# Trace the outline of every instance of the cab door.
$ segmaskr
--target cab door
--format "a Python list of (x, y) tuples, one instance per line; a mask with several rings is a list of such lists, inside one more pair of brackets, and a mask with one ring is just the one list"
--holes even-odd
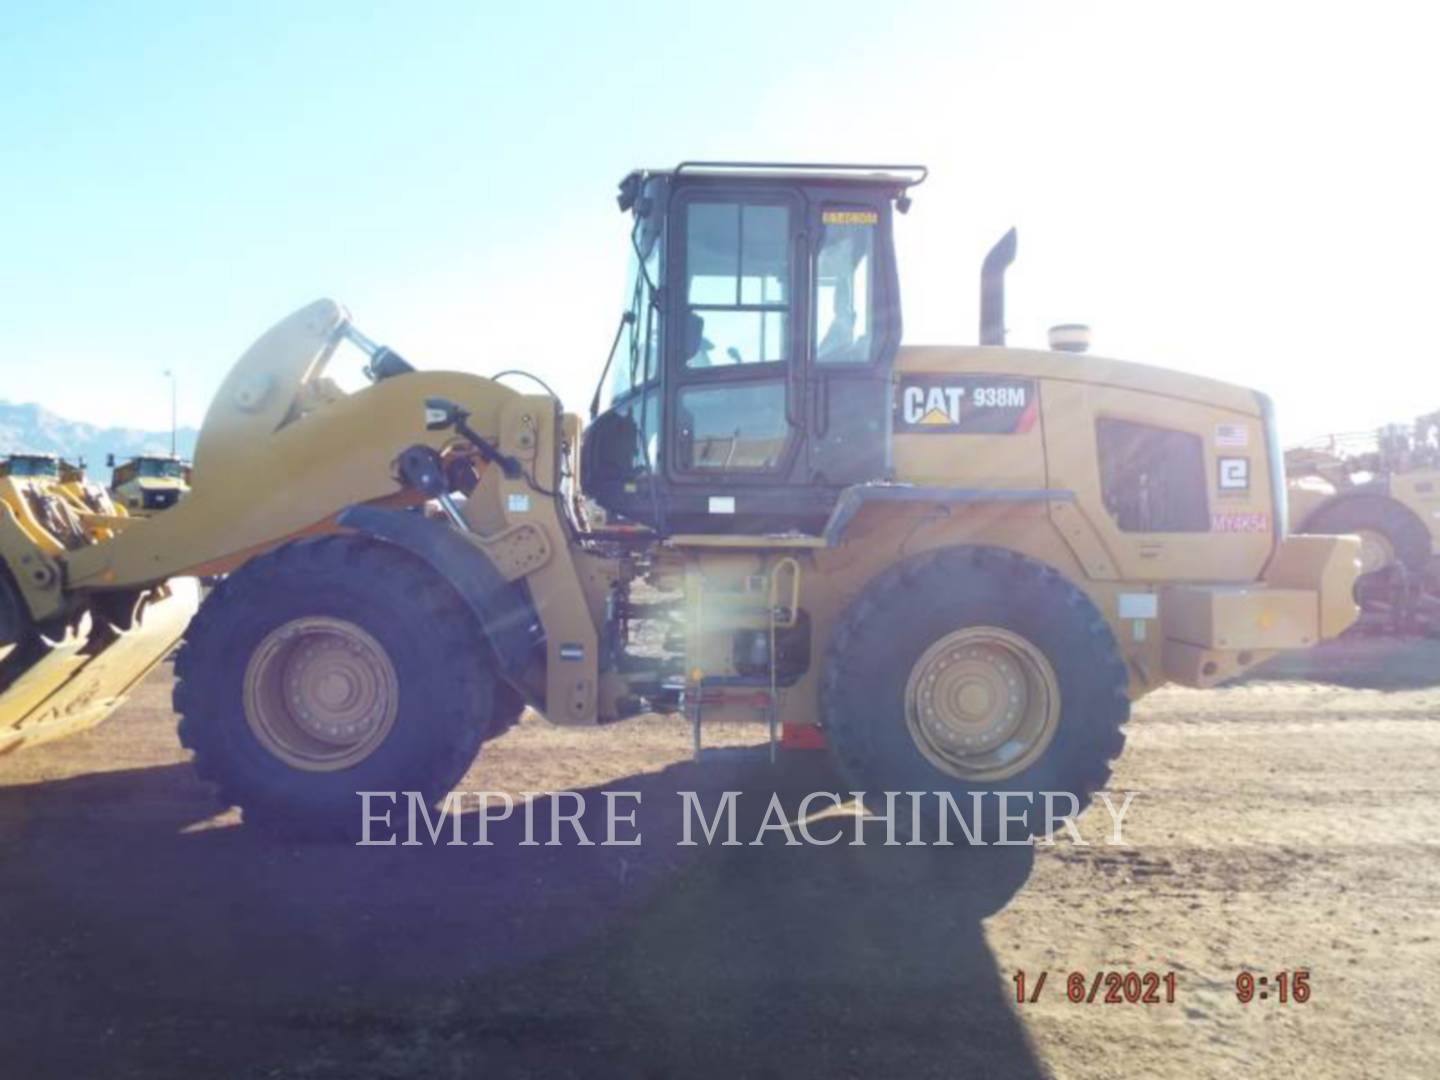
[(889, 477), (892, 415), (890, 375), (900, 336), (900, 313), (890, 231), (889, 200), (832, 191), (822, 193), (812, 202), (810, 234), (813, 238), (812, 334), (807, 376), (809, 404), (808, 482), (833, 488)]
[(672, 208), (673, 257), (668, 282), (671, 332), (668, 345), (667, 440), (673, 451), (667, 458), (667, 474), (679, 499), (685, 491), (746, 492), (764, 501), (764, 491), (791, 480), (803, 444), (804, 416), (799, 383), (806, 325), (803, 203), (795, 193), (782, 188), (702, 186), (678, 192)]

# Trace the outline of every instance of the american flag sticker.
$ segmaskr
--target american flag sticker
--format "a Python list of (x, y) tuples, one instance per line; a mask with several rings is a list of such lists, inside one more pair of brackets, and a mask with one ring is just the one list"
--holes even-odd
[(1249, 427), (1242, 423), (1221, 423), (1216, 425), (1215, 432), (1215, 445), (1221, 447), (1245, 447), (1249, 445)]

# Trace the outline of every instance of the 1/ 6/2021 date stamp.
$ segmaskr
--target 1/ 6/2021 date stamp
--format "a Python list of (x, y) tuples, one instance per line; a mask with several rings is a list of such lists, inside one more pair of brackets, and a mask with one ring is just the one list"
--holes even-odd
[[(1163, 974), (1153, 971), (1100, 971), (1090, 974), (1080, 971), (1070, 971), (1064, 978), (1064, 999), (1075, 1004), (1129, 1004), (1140, 1005), (1175, 1004), (1178, 976), (1173, 972)], [(1015, 1002), (1021, 1005), (1038, 1003), (1045, 993), (1048, 972), (1041, 970), (1032, 979), (1024, 969), (1014, 972)]]
[[(1179, 981), (1176, 972), (1100, 970), (1092, 973), (1073, 971), (1063, 974), (1063, 1000), (1075, 1004), (1130, 1005), (1152, 1005), (1175, 1004), (1179, 995)], [(1310, 971), (1306, 967), (1260, 974), (1244, 970), (1234, 977), (1235, 998), (1242, 1005), (1273, 1000), (1280, 1004), (1304, 1004), (1311, 999)], [(1017, 1006), (1038, 1004), (1046, 994), (1047, 970), (1032, 974), (1021, 968), (1012, 975)]]

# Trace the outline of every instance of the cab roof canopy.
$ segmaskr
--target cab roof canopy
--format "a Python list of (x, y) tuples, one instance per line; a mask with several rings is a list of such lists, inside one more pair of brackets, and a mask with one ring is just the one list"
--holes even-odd
[(902, 212), (908, 206), (905, 191), (924, 182), (928, 175), (928, 167), (918, 164), (864, 164), (739, 161), (686, 161), (667, 169), (635, 169), (621, 180), (618, 201), (622, 212), (633, 207), (645, 182), (652, 177), (717, 179), (729, 181), (758, 181), (845, 185), (890, 188), (894, 197), (901, 201)]

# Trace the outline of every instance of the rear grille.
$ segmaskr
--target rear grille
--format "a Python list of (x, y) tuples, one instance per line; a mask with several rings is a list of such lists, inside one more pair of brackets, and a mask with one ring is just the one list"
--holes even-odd
[(144, 509), (164, 509), (174, 504), (178, 498), (178, 492), (172, 491), (152, 491), (144, 493)]

